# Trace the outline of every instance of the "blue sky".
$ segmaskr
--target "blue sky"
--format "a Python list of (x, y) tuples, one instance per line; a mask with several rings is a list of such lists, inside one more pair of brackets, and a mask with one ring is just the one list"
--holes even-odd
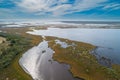
[(120, 21), (120, 0), (0, 0), (0, 19), (36, 19), (47, 20), (45, 19), (54, 20), (116, 20)]

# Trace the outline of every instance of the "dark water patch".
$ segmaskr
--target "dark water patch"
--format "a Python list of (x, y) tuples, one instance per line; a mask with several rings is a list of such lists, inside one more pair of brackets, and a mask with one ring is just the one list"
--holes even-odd
[(108, 58), (100, 55), (100, 53), (96, 50), (100, 47), (96, 47), (93, 51), (91, 51), (92, 54), (96, 56), (98, 63), (99, 63), (104, 66), (109, 67), (111, 67), (112, 61), (111, 63), (111, 59)]

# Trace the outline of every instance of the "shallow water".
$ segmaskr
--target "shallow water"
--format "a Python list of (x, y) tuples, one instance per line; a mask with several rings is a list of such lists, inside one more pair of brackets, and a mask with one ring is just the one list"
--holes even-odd
[(96, 50), (99, 55), (107, 58), (112, 59), (110, 60), (114, 63), (120, 64), (120, 39), (119, 34), (120, 36), (120, 29), (89, 29), (73, 28), (68, 29), (66, 28), (67, 29), (53, 28), (48, 28), (48, 30), (35, 30), (32, 32), (26, 32), (28, 33), (36, 35), (50, 36), (54, 36), (56, 37), (68, 39), (72, 40), (85, 42), (90, 43), (99, 47), (100, 48), (96, 48), (98, 49)]

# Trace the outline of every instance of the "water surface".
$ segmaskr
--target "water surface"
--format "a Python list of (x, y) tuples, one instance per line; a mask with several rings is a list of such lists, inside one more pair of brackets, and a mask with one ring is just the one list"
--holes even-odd
[(21, 66), (24, 70), (25, 71), (29, 74), (31, 75), (34, 80), (79, 80), (81, 79), (74, 78), (72, 75), (69, 71), (69, 66), (65, 64), (62, 64), (57, 62), (52, 59), (52, 56), (54, 52), (52, 49), (48, 47), (48, 42), (44, 40), (44, 41), (39, 44), (39, 45), (32, 48), (25, 53), (22, 57), (19, 62)]
[(99, 47), (97, 50), (99, 55), (102, 56), (107, 57), (105, 58), (110, 58), (113, 63), (115, 63), (120, 64), (120, 39), (119, 34), (120, 36), (120, 29), (89, 29), (73, 28), (68, 29), (66, 28), (67, 29), (53, 28), (49, 28), (46, 30), (35, 30), (32, 32), (26, 32), (28, 33), (36, 35), (50, 36), (54, 36), (56, 37), (68, 39), (72, 40), (85, 42), (90, 43)]

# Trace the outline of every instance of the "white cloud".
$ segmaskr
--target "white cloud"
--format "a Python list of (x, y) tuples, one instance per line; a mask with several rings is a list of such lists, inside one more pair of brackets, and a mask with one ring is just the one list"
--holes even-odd
[(15, 2), (17, 5), (19, 7), (25, 10), (25, 11), (32, 12), (39, 14), (51, 13), (51, 14), (56, 16), (57, 15), (61, 15), (68, 14), (76, 12), (80, 12), (92, 9), (97, 7), (102, 3), (108, 1), (106, 0), (74, 0), (74, 3), (73, 4), (69, 3), (69, 0), (20, 0), (22, 1), (17, 2), (19, 1)]
[(104, 10), (110, 9), (111, 10), (115, 10), (120, 9), (120, 4), (116, 3), (110, 3), (112, 4), (108, 4), (103, 7)]

